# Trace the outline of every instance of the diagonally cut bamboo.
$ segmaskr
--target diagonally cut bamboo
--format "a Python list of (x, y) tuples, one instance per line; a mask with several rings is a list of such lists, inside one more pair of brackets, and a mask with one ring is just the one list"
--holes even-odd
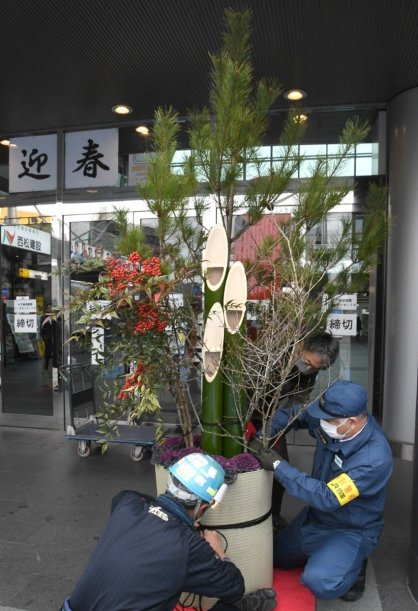
[(224, 433), (222, 455), (229, 458), (243, 451), (243, 432), (240, 417), (242, 413), (246, 398), (240, 383), (240, 360), (237, 354), (242, 346), (242, 333), (246, 333), (243, 323), (246, 311), (247, 291), (247, 279), (243, 264), (237, 260), (231, 267), (226, 278), (223, 300), (225, 325), (227, 332), (225, 340), (225, 348), (223, 360), (225, 366), (223, 396), (223, 425)]
[[(215, 224), (209, 232), (202, 266), (202, 271), (207, 287), (210, 291), (215, 292), (221, 288), (227, 272), (228, 250), (228, 245), (227, 236), (224, 227), (219, 224)], [(219, 298), (217, 301), (221, 301)]]
[(236, 333), (239, 329), (242, 323), (246, 311), (247, 291), (247, 281), (245, 269), (243, 265), (240, 261), (236, 261), (230, 268), (226, 279), (223, 298), (224, 313), (226, 329), (231, 333)]

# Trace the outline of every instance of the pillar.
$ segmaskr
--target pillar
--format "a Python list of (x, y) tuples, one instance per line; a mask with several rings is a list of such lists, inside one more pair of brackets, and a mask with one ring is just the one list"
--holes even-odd
[[(417, 417), (418, 311), (418, 280), (417, 275), (418, 243), (418, 87), (398, 95), (389, 105), (389, 209), (392, 222), (391, 233), (388, 244), (386, 306), (386, 321), (383, 420), (384, 429), (391, 443), (395, 456), (414, 461), (413, 503), (412, 514), (414, 523), (418, 508), (418, 454), (414, 446), (418, 441), (415, 437)], [(418, 528), (412, 523), (411, 528), (408, 580), (412, 594), (418, 599)]]
[(389, 210), (391, 221), (391, 232), (388, 244), (386, 303), (386, 325), (383, 415), (383, 426), (396, 455), (409, 460), (413, 460), (413, 453), (416, 407), (418, 348), (418, 275), (417, 271), (418, 249), (418, 88), (400, 94), (391, 102), (389, 111)]

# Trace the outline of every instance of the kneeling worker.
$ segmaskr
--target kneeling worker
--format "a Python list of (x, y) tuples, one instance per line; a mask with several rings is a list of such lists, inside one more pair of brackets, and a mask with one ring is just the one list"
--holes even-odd
[[(274, 536), (274, 563), (276, 567), (289, 568), (305, 565), (301, 580), (316, 597), (324, 599), (340, 598), (352, 603), (364, 593), (366, 560), (377, 544), (383, 528), (383, 515), (387, 484), (392, 471), (392, 457), (389, 445), (381, 428), (373, 416), (367, 413), (367, 392), (362, 386), (346, 381), (336, 381), (325, 392), (319, 401), (315, 402), (294, 421), (294, 428), (308, 428), (311, 435), (317, 438), (316, 448), (311, 477), (293, 467), (272, 449), (264, 449), (261, 439), (255, 437), (250, 443), (250, 448), (258, 457), (264, 468), (274, 471), (274, 476), (285, 488), (288, 493), (306, 503), (307, 507), (285, 528)], [(286, 426), (292, 414), (292, 407), (276, 411), (272, 421), (272, 435)]]
[(169, 468), (167, 492), (154, 498), (132, 491), (123, 491), (113, 498), (110, 519), (84, 572), (63, 607), (63, 611), (173, 611), (182, 592), (221, 599), (212, 608), (217, 611), (271, 611), (276, 607), (275, 590), (260, 590), (244, 596), (244, 582), (240, 570), (225, 556), (219, 534), (214, 531), (199, 532), (198, 523), (209, 506), (221, 501), (226, 488), (223, 468), (211, 456), (195, 453), (184, 457)]

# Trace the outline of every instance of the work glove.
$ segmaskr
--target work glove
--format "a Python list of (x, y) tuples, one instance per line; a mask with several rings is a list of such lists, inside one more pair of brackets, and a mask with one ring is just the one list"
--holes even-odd
[[(274, 463), (277, 461), (283, 461), (282, 457), (274, 450), (270, 448), (266, 448), (254, 454), (261, 464), (263, 468), (269, 471), (274, 471), (275, 469)], [(278, 466), (276, 463), (276, 467)]]
[(248, 444), (248, 448), (250, 452), (256, 455), (261, 451), (264, 450), (263, 440), (255, 435), (253, 435), (253, 436)]
[(266, 588), (257, 590), (254, 592), (246, 594), (239, 602), (233, 604), (241, 611), (272, 611), (277, 607), (276, 593), (274, 589)]

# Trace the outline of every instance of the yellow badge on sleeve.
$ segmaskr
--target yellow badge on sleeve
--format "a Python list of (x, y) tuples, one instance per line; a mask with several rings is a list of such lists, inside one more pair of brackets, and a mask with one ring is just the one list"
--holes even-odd
[(346, 473), (343, 473), (327, 483), (327, 485), (335, 495), (338, 501), (341, 506), (345, 505), (359, 496), (359, 492), (353, 481)]

